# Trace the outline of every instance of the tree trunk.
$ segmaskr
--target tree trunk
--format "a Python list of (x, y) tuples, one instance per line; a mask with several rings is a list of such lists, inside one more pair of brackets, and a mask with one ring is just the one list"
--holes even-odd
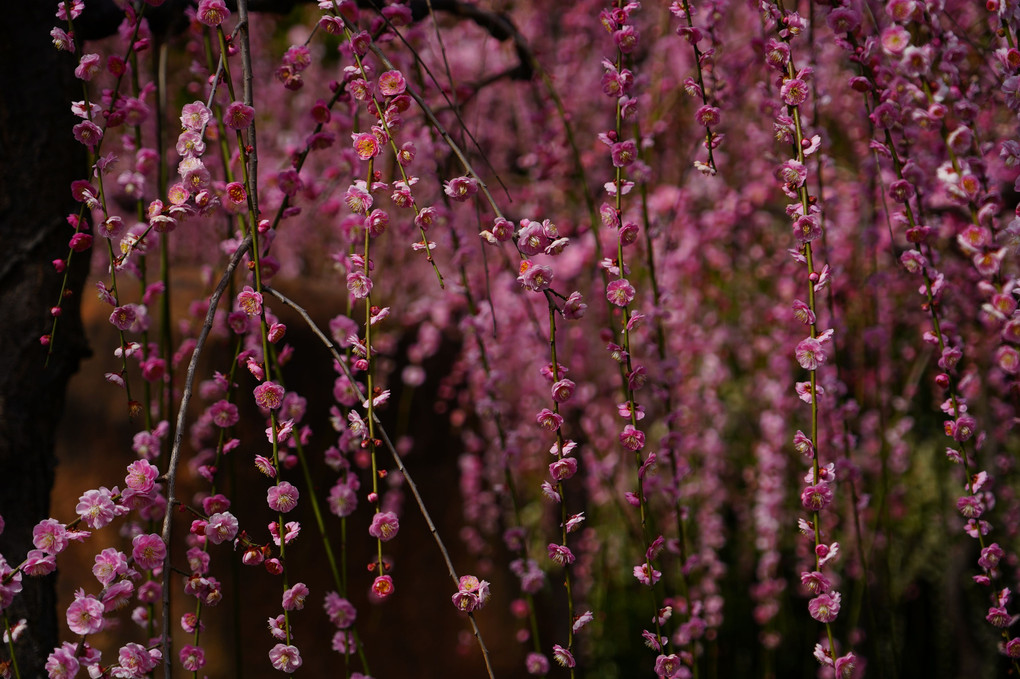
[[(48, 516), (55, 461), (54, 436), (63, 407), (67, 383), (87, 349), (78, 308), (88, 266), (88, 253), (75, 253), (68, 281), (71, 295), (64, 300), (51, 358), (45, 368), (47, 348), (40, 344), (40, 336), (50, 332), (52, 319), (48, 310), (58, 302), (63, 276), (55, 271), (50, 261), (67, 257), (68, 241), (73, 232), (63, 216), (78, 209), (69, 192), (72, 179), (84, 178), (85, 148), (73, 141), (70, 101), (83, 98), (73, 75), (76, 57), (54, 49), (48, 34), (56, 23), (56, 2), (35, 1), (7, 3), (5, 20), (10, 29), (0, 44), (0, 116), (0, 284), (0, 448), (0, 514), (7, 525), (0, 537), (0, 553), (12, 566), (20, 563), (32, 547), (32, 527)], [(24, 589), (6, 613), (12, 625), (24, 617), (29, 627), (16, 645), (18, 666), (23, 678), (45, 677), (44, 660), (57, 642), (54, 583), (55, 574), (44, 578), (24, 578)]]

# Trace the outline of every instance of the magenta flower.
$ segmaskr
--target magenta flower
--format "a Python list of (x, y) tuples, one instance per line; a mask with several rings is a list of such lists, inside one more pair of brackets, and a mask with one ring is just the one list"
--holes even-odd
[(648, 586), (654, 585), (661, 577), (662, 573), (654, 568), (647, 562), (633, 568), (634, 577), (641, 583)]
[(281, 513), (287, 513), (295, 508), (299, 500), (300, 494), (297, 488), (288, 482), (284, 481), (280, 481), (277, 485), (269, 487), (267, 491), (267, 502), (270, 508)]
[[(33, 529), (33, 545), (37, 548), (49, 554), (55, 555), (60, 553), (68, 546), (68, 538), (66, 528), (64, 524), (52, 518), (48, 518), (38, 523)], [(0, 531), (2, 531), (2, 524), (0, 524)]]
[(224, 123), (229, 129), (240, 130), (245, 129), (250, 126), (254, 119), (255, 112), (253, 108), (242, 103), (235, 101), (228, 105), (224, 115)]
[(784, 82), (781, 88), (780, 95), (786, 105), (791, 106), (798, 106), (806, 100), (810, 92), (809, 87), (805, 81), (799, 78), (794, 78)]
[(341, 480), (336, 483), (331, 489), (328, 498), (328, 504), (331, 512), (340, 517), (345, 517), (351, 515), (356, 509), (358, 502), (357, 494), (355, 490)]
[(553, 648), (553, 656), (557, 663), (566, 668), (570, 668), (575, 666), (575, 661), (572, 654), (568, 649), (556, 644)]
[(305, 602), (309, 593), (308, 587), (303, 583), (299, 582), (284, 592), (282, 599), (282, 607), (286, 610), (300, 610), (304, 608)]
[(391, 70), (381, 74), (378, 79), (378, 87), (380, 94), (386, 97), (401, 95), (406, 91), (406, 81), (403, 75), (398, 70)]
[(186, 645), (179, 651), (179, 656), (181, 663), (185, 670), (194, 672), (199, 670), (205, 666), (206, 660), (204, 654), (204, 650), (200, 647), (192, 645)]
[(33, 577), (46, 575), (52, 572), (56, 569), (56, 560), (55, 556), (38, 549), (30, 550), (26, 556), (23, 566), (23, 572), (28, 575)]
[(202, 23), (208, 26), (213, 27), (219, 26), (229, 17), (230, 11), (226, 6), (224, 0), (200, 0), (196, 14), (196, 18)]
[(193, 132), (199, 132), (208, 124), (212, 117), (212, 112), (204, 103), (197, 101), (183, 106), (180, 120), (185, 130)]
[(573, 394), (575, 387), (575, 383), (569, 379), (563, 379), (554, 383), (551, 388), (553, 400), (559, 403), (567, 402)]
[(695, 121), (700, 125), (709, 128), (719, 125), (721, 121), (721, 117), (720, 108), (707, 105), (702, 105), (695, 113)]
[(809, 486), (802, 491), (801, 498), (802, 505), (806, 510), (815, 512), (820, 511), (829, 505), (833, 498), (833, 491), (830, 484), (826, 483), (820, 483), (816, 485)]
[(76, 512), (88, 527), (96, 530), (110, 523), (117, 514), (117, 509), (109, 490), (105, 488), (86, 491), (80, 498), (76, 508)]
[(240, 416), (236, 405), (226, 400), (221, 400), (209, 407), (209, 414), (213, 423), (218, 427), (225, 428), (235, 425), (239, 420)]
[(478, 182), (474, 178), (467, 176), (461, 176), (450, 180), (444, 183), (444, 191), (452, 200), (459, 201), (466, 201), (478, 191)]
[(58, 679), (74, 677), (78, 672), (80, 668), (79, 662), (75, 655), (76, 651), (76, 647), (68, 642), (65, 642), (61, 647), (57, 648), (49, 655), (45, 664), (45, 668), (49, 677)]
[(95, 556), (95, 562), (92, 571), (97, 580), (105, 587), (109, 586), (116, 578), (119, 575), (126, 573), (128, 566), (127, 557), (121, 552), (113, 548), (107, 548)]
[(103, 135), (103, 130), (93, 122), (86, 120), (76, 125), (72, 128), (72, 132), (75, 139), (93, 151), (99, 143)]
[(245, 286), (237, 296), (238, 308), (249, 316), (256, 316), (261, 314), (263, 306), (263, 296), (259, 293), (255, 291), (249, 286)]
[(210, 516), (205, 526), (204, 533), (209, 542), (215, 544), (219, 544), (233, 540), (236, 536), (239, 528), (237, 519), (229, 512), (223, 512), (221, 513), (216, 513)]
[(75, 601), (67, 608), (66, 618), (69, 629), (75, 634), (80, 635), (95, 634), (102, 630), (104, 623), (103, 617), (104, 609), (103, 604), (95, 597), (91, 595), (84, 595), (83, 590), (78, 590)]
[(836, 679), (850, 679), (853, 677), (856, 661), (856, 656), (851, 652), (836, 659), (834, 664), (835, 670)]
[(644, 447), (645, 441), (645, 434), (632, 425), (628, 423), (618, 437), (622, 445), (629, 450), (635, 451), (640, 450)]
[(840, 608), (841, 595), (837, 592), (832, 592), (829, 594), (822, 594), (810, 600), (808, 605), (810, 616), (819, 622), (825, 623), (829, 623), (834, 621), (838, 615)]
[(553, 562), (561, 566), (565, 566), (573, 563), (575, 558), (570, 549), (564, 545), (550, 543), (548, 546), (548, 556)]
[(616, 306), (623, 307), (628, 305), (634, 299), (636, 292), (633, 286), (625, 279), (617, 279), (610, 282), (607, 287), (606, 294), (608, 301)]
[(542, 265), (534, 265), (528, 259), (521, 263), (521, 272), (517, 279), (523, 287), (536, 292), (540, 292), (549, 288), (554, 276), (553, 271), (550, 266)]
[(820, 237), (822, 232), (820, 222), (817, 215), (799, 216), (794, 222), (792, 228), (794, 237), (801, 243), (806, 243), (811, 242)]
[(563, 422), (562, 416), (544, 407), (538, 414), (536, 418), (536, 421), (540, 427), (549, 431), (555, 431), (559, 429)]
[(271, 410), (275, 410), (281, 407), (285, 392), (283, 387), (271, 381), (258, 385), (253, 391), (256, 404), (263, 408)]
[(831, 589), (831, 582), (825, 575), (818, 571), (806, 572), (801, 573), (801, 584), (813, 595), (817, 595)]
[(549, 672), (550, 664), (548, 658), (543, 654), (535, 652), (530, 652), (526, 658), (525, 665), (527, 672), (532, 675), (536, 675), (540, 676), (545, 675)]
[(637, 157), (637, 146), (633, 140), (628, 140), (623, 142), (617, 142), (611, 146), (611, 155), (613, 166), (620, 168), (627, 167), (633, 164)]
[(810, 337), (801, 341), (797, 346), (795, 354), (797, 360), (801, 367), (807, 370), (815, 370), (824, 363), (827, 357), (821, 342), (814, 338)]
[(167, 554), (166, 546), (161, 536), (154, 534), (141, 534), (134, 537), (132, 543), (132, 556), (137, 567), (146, 570), (151, 570), (162, 566)]
[(388, 575), (384, 575), (382, 576), (377, 576), (373, 582), (371, 590), (374, 595), (380, 599), (384, 599), (391, 595), (395, 590), (392, 577)]
[(91, 81), (102, 69), (102, 61), (100, 55), (92, 53), (82, 54), (79, 63), (74, 72), (76, 77), (84, 81)]
[(375, 135), (367, 133), (351, 134), (353, 142), (353, 147), (358, 157), (362, 160), (368, 160), (377, 156), (380, 151), (379, 141)]
[(274, 668), (285, 673), (292, 673), (302, 666), (302, 661), (299, 650), (295, 646), (287, 645), (281, 643), (274, 646), (269, 652), (269, 657)]
[(683, 666), (681, 659), (678, 655), (672, 654), (668, 656), (660, 654), (656, 659), (654, 671), (658, 677), (664, 677), (668, 679), (673, 679), (679, 673)]
[(373, 287), (373, 281), (363, 270), (357, 269), (347, 274), (346, 279), (346, 285), (348, 290), (355, 299), (364, 299), (370, 294)]
[(577, 459), (570, 457), (564, 457), (549, 465), (550, 474), (555, 481), (562, 481), (570, 479), (576, 474), (577, 468)]
[(399, 521), (397, 515), (392, 512), (377, 512), (374, 516), (369, 529), (369, 534), (373, 537), (385, 542), (395, 538), (399, 530)]
[(149, 654), (146, 648), (140, 644), (132, 642), (122, 647), (118, 653), (118, 663), (125, 669), (137, 676), (142, 676), (152, 671), (158, 665), (158, 659)]
[(324, 601), (324, 608), (327, 615), (336, 627), (340, 629), (345, 629), (350, 627), (356, 619), (357, 613), (356, 609), (350, 601), (345, 598), (340, 597), (336, 592), (328, 592)]
[(524, 219), (520, 223), (520, 229), (518, 233), (518, 247), (523, 254), (529, 256), (541, 253), (550, 242), (541, 222)]

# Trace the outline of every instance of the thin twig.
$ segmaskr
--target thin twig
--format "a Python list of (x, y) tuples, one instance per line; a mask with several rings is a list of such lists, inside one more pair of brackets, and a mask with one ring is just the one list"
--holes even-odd
[(187, 409), (192, 395), (197, 365), (206, 340), (212, 327), (218, 303), (243, 255), (251, 247), (252, 239), (250, 233), (238, 246), (211, 297), (205, 320), (197, 340), (187, 371), (185, 384), (178, 413), (173, 445), (167, 471), (165, 475), (167, 486), (167, 503), (162, 530), (162, 538), (167, 548), (162, 571), (163, 637), (162, 649), (164, 664), (164, 678), (170, 679), (172, 672), (170, 604), (171, 543), (170, 538), (173, 511), (176, 501), (174, 496), (176, 473), (182, 442)]
[[(373, 412), (373, 418), (378, 428), (376, 429), (385, 447), (390, 453), (398, 469), (404, 477), (414, 497), (422, 516), (440, 551), (454, 585), (459, 586), (459, 579), (448, 551), (427, 509), (415, 483), (409, 474), (394, 446), (377, 416)], [(274, 296), (284, 304), (295, 310), (327, 348), (358, 394), (358, 398), (363, 401), (367, 398), (347, 366), (345, 360), (329, 337), (325, 335), (304, 308), (277, 290), (268, 286), (262, 286), (263, 291)], [(468, 613), (475, 635), (482, 653), (490, 679), (495, 679), (489, 655), (473, 613)]]

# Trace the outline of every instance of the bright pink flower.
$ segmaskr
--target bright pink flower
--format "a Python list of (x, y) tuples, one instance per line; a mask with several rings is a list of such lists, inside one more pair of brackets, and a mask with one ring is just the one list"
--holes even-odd
[(180, 649), (179, 656), (181, 663), (185, 670), (194, 672), (199, 670), (205, 666), (206, 662), (204, 654), (204, 650), (200, 647), (192, 645), (185, 645)]
[(372, 585), (372, 593), (377, 597), (381, 599), (385, 599), (393, 593), (395, 588), (394, 587), (392, 577), (388, 575), (381, 576), (377, 576)]
[(568, 649), (556, 644), (553, 648), (553, 656), (557, 663), (564, 667), (571, 668), (575, 666), (575, 661), (573, 655)]
[(397, 515), (392, 512), (377, 512), (374, 516), (368, 531), (371, 536), (385, 542), (395, 538), (399, 530), (399, 521)]
[(261, 293), (256, 292), (249, 286), (245, 286), (237, 296), (238, 307), (249, 316), (255, 316), (260, 315), (262, 311), (263, 299)]
[(548, 658), (543, 654), (535, 652), (530, 652), (526, 658), (525, 666), (528, 673), (532, 675), (543, 676), (548, 674), (550, 666)]
[(629, 450), (635, 451), (640, 450), (644, 447), (645, 441), (645, 434), (632, 425), (628, 423), (618, 437), (622, 445)]
[(375, 135), (366, 133), (351, 134), (353, 141), (353, 147), (358, 157), (362, 160), (368, 160), (377, 156), (380, 151), (379, 141)]
[(138, 493), (149, 493), (155, 486), (155, 481), (159, 474), (159, 469), (146, 460), (139, 460), (128, 465), (125, 480), (125, 485), (130, 489)]
[(370, 294), (373, 287), (373, 281), (363, 270), (357, 269), (347, 274), (346, 281), (346, 285), (348, 290), (355, 299), (364, 299)]
[(797, 360), (801, 367), (807, 370), (815, 370), (825, 363), (827, 356), (821, 343), (816, 338), (808, 337), (801, 341), (797, 346), (795, 354)]
[(117, 509), (109, 490), (104, 487), (87, 491), (80, 497), (76, 508), (76, 512), (87, 526), (94, 530), (101, 528), (110, 523), (117, 514)]
[(559, 429), (563, 422), (562, 416), (544, 407), (538, 414), (536, 418), (536, 421), (540, 427), (549, 431), (555, 431)]
[(86, 635), (98, 633), (104, 627), (104, 606), (97, 598), (91, 595), (85, 595), (81, 589), (77, 591), (75, 601), (67, 608), (66, 618), (69, 629), (76, 635)]
[(270, 508), (277, 512), (284, 513), (289, 512), (295, 508), (299, 500), (300, 494), (297, 488), (288, 482), (284, 481), (280, 481), (277, 485), (269, 487), (267, 494), (267, 502)]
[(633, 568), (634, 577), (641, 583), (648, 586), (654, 585), (661, 577), (662, 573), (654, 568), (647, 562)]
[(271, 410), (275, 410), (281, 407), (285, 392), (283, 387), (271, 381), (258, 385), (253, 391), (256, 404), (260, 407)]
[(467, 176), (461, 176), (450, 180), (444, 183), (444, 191), (452, 200), (459, 201), (466, 201), (478, 191), (478, 182), (474, 178)]
[(68, 642), (65, 642), (61, 647), (57, 648), (49, 655), (45, 664), (45, 668), (50, 679), (69, 679), (76, 676), (80, 668), (79, 662), (75, 655), (76, 651), (76, 647)]
[(255, 112), (253, 108), (242, 103), (236, 101), (229, 104), (224, 115), (224, 123), (228, 128), (236, 130), (242, 130), (251, 125), (254, 119)]
[(633, 140), (628, 140), (623, 142), (617, 142), (611, 146), (611, 156), (613, 165), (619, 168), (628, 167), (633, 164), (637, 157), (637, 146)]
[(656, 659), (654, 671), (658, 677), (664, 677), (668, 679), (674, 679), (683, 667), (683, 663), (678, 655), (672, 654), (668, 656), (660, 654)]
[(577, 320), (583, 317), (588, 306), (583, 303), (583, 299), (580, 293), (575, 291), (568, 298), (564, 304), (563, 311), (564, 317), (568, 320)]
[(146, 570), (151, 570), (163, 565), (167, 552), (166, 546), (161, 537), (155, 534), (141, 534), (134, 537), (132, 543), (132, 556), (137, 567)]
[(327, 615), (335, 626), (340, 629), (345, 629), (350, 627), (356, 619), (357, 615), (357, 610), (350, 601), (345, 598), (340, 597), (336, 592), (328, 592), (324, 600), (324, 608)]
[(570, 549), (564, 545), (550, 543), (548, 546), (548, 555), (550, 560), (561, 566), (572, 564), (574, 562), (575, 558)]
[(521, 265), (521, 272), (517, 280), (524, 287), (535, 292), (540, 292), (549, 288), (554, 277), (553, 271), (550, 266), (542, 265), (534, 265), (528, 260), (524, 260)]
[(403, 94), (406, 89), (406, 81), (403, 75), (398, 70), (391, 70), (381, 74), (378, 79), (378, 87), (380, 94), (386, 97), (395, 96)]
[(122, 609), (130, 603), (135, 592), (134, 584), (129, 580), (123, 579), (107, 587), (102, 595), (102, 601), (105, 612), (113, 612)]
[(30, 576), (36, 577), (46, 575), (53, 572), (56, 568), (56, 560), (55, 556), (38, 549), (30, 550), (26, 556), (23, 566), (23, 572)]
[(239, 413), (236, 405), (225, 400), (221, 400), (210, 406), (208, 411), (212, 421), (217, 427), (226, 428), (235, 425), (239, 420)]
[(308, 587), (303, 583), (298, 583), (285, 591), (282, 598), (282, 607), (286, 610), (300, 610), (304, 608), (305, 602), (309, 592)]
[(121, 551), (111, 548), (107, 548), (95, 556), (95, 563), (92, 570), (93, 574), (102, 585), (108, 586), (115, 580), (117, 576), (126, 573), (128, 568), (127, 557)]
[(74, 72), (76, 77), (84, 81), (91, 81), (102, 69), (102, 60), (99, 54), (92, 53), (88, 53), (81, 56), (79, 63)]
[(351, 515), (355, 510), (358, 504), (358, 500), (356, 491), (340, 479), (329, 492), (328, 503), (331, 512), (340, 517), (345, 517)]
[(628, 305), (634, 299), (636, 292), (633, 286), (625, 279), (617, 279), (610, 282), (607, 287), (606, 294), (608, 301), (616, 306), (623, 307)]
[[(33, 546), (47, 553), (55, 555), (60, 553), (67, 547), (68, 541), (66, 528), (64, 524), (52, 518), (48, 518), (38, 523), (33, 529)], [(2, 522), (0, 522), (0, 532), (2, 532)]]
[(183, 106), (180, 118), (182, 125), (186, 130), (194, 132), (199, 132), (208, 124), (212, 117), (212, 112), (204, 103), (197, 101)]
[(830, 623), (836, 619), (840, 610), (840, 606), (841, 596), (839, 592), (832, 592), (828, 594), (822, 594), (814, 598), (809, 601), (809, 612), (812, 618), (823, 623)]
[(229, 17), (230, 11), (226, 6), (224, 0), (200, 0), (196, 14), (196, 18), (202, 23), (208, 26), (213, 27), (219, 26)]
[(209, 542), (215, 544), (219, 544), (233, 540), (236, 536), (238, 531), (238, 520), (229, 512), (211, 514), (204, 529), (204, 533)]
[(568, 401), (573, 394), (576, 384), (571, 380), (567, 379), (563, 379), (556, 382), (552, 386), (552, 397), (556, 402), (561, 403)]
[(831, 589), (831, 582), (825, 575), (818, 571), (806, 572), (801, 573), (801, 584), (813, 595), (817, 595)]
[(801, 498), (802, 505), (806, 510), (815, 512), (820, 511), (829, 505), (833, 498), (833, 491), (830, 484), (826, 483), (820, 483), (816, 485), (809, 486), (802, 491)]
[(550, 474), (555, 481), (562, 481), (570, 479), (576, 474), (577, 466), (577, 462), (576, 458), (568, 457), (564, 457), (549, 465)]

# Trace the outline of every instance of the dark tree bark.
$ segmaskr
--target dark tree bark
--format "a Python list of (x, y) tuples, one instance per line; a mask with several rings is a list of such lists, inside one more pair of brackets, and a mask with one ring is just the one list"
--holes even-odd
[[(51, 326), (49, 308), (58, 302), (62, 279), (49, 262), (67, 256), (68, 241), (73, 232), (63, 217), (77, 209), (70, 195), (70, 183), (85, 173), (85, 149), (72, 138), (70, 100), (83, 98), (73, 76), (74, 56), (55, 50), (48, 33), (55, 24), (55, 2), (32, 1), (8, 3), (5, 34), (0, 44), (0, 134), (0, 304), (0, 504), (0, 514), (7, 525), (0, 537), (0, 553), (12, 566), (20, 563), (32, 547), (32, 526), (48, 516), (55, 461), (54, 436), (63, 407), (67, 383), (86, 350), (79, 309), (80, 294), (88, 267), (88, 253), (76, 254), (71, 269), (71, 296), (64, 300), (53, 355), (45, 368), (47, 350), (38, 340)], [(26, 617), (29, 627), (17, 646), (17, 660), (22, 677), (44, 677), (43, 663), (57, 641), (54, 575), (43, 578), (24, 578), (24, 590), (6, 612), (12, 624)]]

